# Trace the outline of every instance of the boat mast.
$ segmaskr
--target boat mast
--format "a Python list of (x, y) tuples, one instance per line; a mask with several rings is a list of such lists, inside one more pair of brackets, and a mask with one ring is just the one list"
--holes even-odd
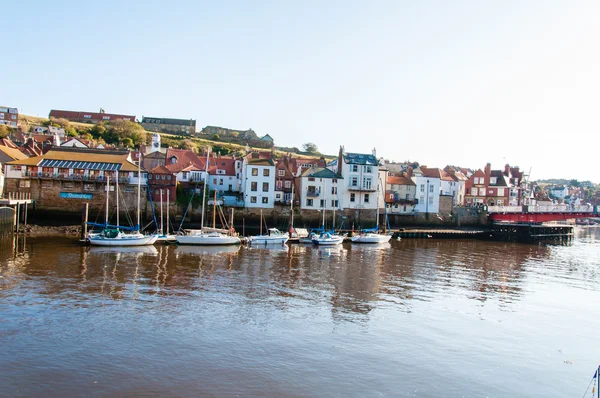
[(259, 229), (260, 228), (259, 234), (260, 236), (264, 235), (262, 233), (263, 214), (262, 209), (261, 207), (260, 212), (260, 225)]
[(205, 204), (206, 186), (208, 182), (208, 169), (210, 150), (210, 145), (207, 149), (207, 156), (205, 168), (204, 183), (202, 201), (201, 223), (201, 230), (203, 229), (204, 217)]
[(378, 172), (378, 178), (376, 182), (378, 187), (377, 192), (376, 199), (377, 203), (376, 218), (376, 229), (378, 232), (379, 226), (379, 200), (380, 190), (380, 186), (379, 181), (380, 183), (379, 174)]
[[(106, 183), (106, 203), (105, 222), (105, 229), (108, 225), (109, 213), (109, 200), (110, 184), (109, 182), (110, 178), (111, 177), (107, 176)], [(108, 175), (108, 171), (106, 174)]]
[(294, 193), (294, 185), (292, 180), (292, 188), (290, 205), (291, 217), (291, 228), (293, 231), (294, 217), (293, 209)]
[(118, 171), (115, 171), (115, 176), (116, 184), (115, 182), (116, 198), (116, 221), (117, 229), (119, 226), (119, 194), (118, 175)]
[(140, 217), (141, 195), (141, 161), (141, 152), (138, 151), (138, 173), (137, 178), (138, 176), (137, 199), (137, 229), (140, 230)]
[(217, 192), (215, 188), (214, 192), (213, 205), (213, 229), (216, 229), (216, 206)]
[(160, 192), (160, 233), (162, 236), (163, 232), (163, 189), (161, 189)]
[(170, 234), (169, 233), (169, 203), (170, 191), (168, 188), (166, 192), (167, 199), (167, 203), (166, 223), (166, 235)]

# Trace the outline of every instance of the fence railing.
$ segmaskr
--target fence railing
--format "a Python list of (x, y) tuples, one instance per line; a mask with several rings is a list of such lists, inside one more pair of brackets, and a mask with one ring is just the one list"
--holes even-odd
[(488, 206), (487, 209), (488, 213), (566, 213), (570, 212), (579, 213), (594, 213), (594, 207), (590, 205), (525, 205), (523, 206)]

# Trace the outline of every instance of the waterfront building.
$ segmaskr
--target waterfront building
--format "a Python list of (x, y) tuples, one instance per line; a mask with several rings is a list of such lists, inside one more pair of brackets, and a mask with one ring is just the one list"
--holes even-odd
[(464, 202), (465, 190), (465, 186), (467, 178), (462, 172), (451, 170), (449, 173), (442, 169), (441, 174), (442, 174), (441, 183), (441, 190), (440, 194), (443, 195), (452, 197), (452, 202), (453, 206), (462, 205)]
[[(344, 146), (341, 146), (339, 152), (338, 159), (328, 164), (328, 168), (337, 173), (340, 178), (344, 180), (343, 184), (338, 187), (338, 194), (344, 209), (369, 210), (374, 210), (378, 208), (377, 197), (377, 193), (379, 189), (380, 171), (375, 149), (373, 149), (372, 154), (346, 153)], [(382, 192), (380, 202), (384, 200)]]
[(0, 106), (0, 124), (2, 124), (15, 129), (18, 127), (19, 120), (19, 116), (18, 109), (4, 106)]
[(162, 192), (162, 198), (165, 203), (167, 199), (167, 191), (169, 191), (169, 200), (174, 203), (176, 199), (176, 192), (177, 182), (175, 173), (165, 166), (161, 166), (156, 167), (148, 172), (148, 189), (150, 189), (152, 199), (155, 204), (160, 202), (161, 198), (161, 190)]
[(416, 186), (417, 205), (415, 206), (416, 212), (423, 213), (438, 213), (439, 211), (441, 187), (442, 170), (438, 168), (429, 168), (423, 165), (414, 170), (409, 168), (408, 174)]
[(153, 117), (146, 117), (142, 117), (141, 125), (148, 131), (168, 133), (173, 134), (180, 134), (191, 135), (195, 133), (196, 129), (196, 120), (190, 119), (161, 118)]
[(299, 202), (301, 210), (341, 210), (344, 204), (340, 201), (339, 188), (343, 186), (343, 178), (336, 173), (324, 167), (310, 167), (302, 172), (300, 178)]
[(66, 110), (51, 110), (49, 114), (49, 118), (63, 118), (73, 122), (88, 123), (96, 123), (114, 121), (116, 120), (135, 121), (135, 115), (113, 114), (105, 113), (102, 108), (99, 112), (68, 111)]
[(386, 209), (389, 214), (411, 214), (416, 211), (416, 206), (417, 202), (416, 195), (416, 185), (414, 181), (403, 174), (399, 176), (388, 175), (386, 183), (385, 200)]
[[(36, 201), (36, 209), (54, 209), (58, 211), (71, 211), (75, 208), (80, 208), (81, 203), (89, 201), (91, 209), (100, 210), (104, 205), (106, 179), (110, 178), (113, 185), (118, 178), (122, 193), (121, 200), (128, 204), (129, 209), (136, 207), (136, 189), (138, 182), (138, 166), (134, 164), (128, 151), (113, 151), (82, 148), (71, 148), (55, 147), (43, 155), (8, 162), (5, 166), (5, 188), (7, 192), (22, 192), (31, 194), (31, 198)], [(140, 183), (145, 191), (146, 177), (143, 169)], [(143, 206), (147, 195), (142, 191)]]
[(465, 204), (468, 206), (480, 204), (484, 204), (490, 206), (503, 206), (508, 205), (515, 206), (528, 204), (530, 193), (527, 182), (524, 179), (524, 173), (517, 167), (512, 168), (506, 163), (504, 170), (492, 170), (489, 162), (483, 170), (479, 169), (466, 181), (465, 190)]
[(275, 196), (275, 165), (273, 160), (257, 152), (251, 152), (243, 157), (242, 172), (242, 181), (244, 204), (245, 208), (273, 208)]
[(276, 165), (276, 180), (275, 199), (276, 203), (286, 204), (290, 204), (292, 192), (292, 186), (294, 186), (295, 194), (295, 204), (299, 205), (300, 180), (299, 178), (303, 171), (312, 167), (324, 167), (326, 166), (324, 158), (301, 158), (293, 157), (289, 155), (285, 155), (279, 159)]
[(237, 196), (241, 193), (242, 179), (242, 169), (243, 159), (232, 157), (211, 156), (210, 159), (208, 172), (209, 176), (208, 186), (210, 190), (216, 190), (220, 196)]

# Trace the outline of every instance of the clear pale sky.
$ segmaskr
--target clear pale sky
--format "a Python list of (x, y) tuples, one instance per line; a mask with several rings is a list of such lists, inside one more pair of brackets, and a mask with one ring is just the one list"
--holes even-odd
[(52, 109), (97, 111), (102, 106), (107, 112), (164, 117), (195, 118), (199, 128), (209, 124), (239, 129), (252, 128), (260, 135), (269, 133), (278, 145), (301, 147), (304, 142), (315, 142), (323, 153), (335, 154), (343, 144), (347, 151), (368, 153), (376, 146), (378, 155), (394, 160), (415, 160), (432, 167), (450, 164), (482, 169), (487, 161), (499, 169), (507, 162), (533, 172), (531, 178), (560, 177), (597, 181), (600, 122), (600, 1), (322, 1), (84, 1), (17, 1), (2, 4), (3, 18), (0, 30), (5, 42), (3, 60), (0, 66), (0, 104), (18, 107), (21, 113), (44, 116)]

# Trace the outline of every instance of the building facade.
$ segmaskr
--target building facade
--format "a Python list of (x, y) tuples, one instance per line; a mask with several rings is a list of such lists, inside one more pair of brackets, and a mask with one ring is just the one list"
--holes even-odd
[(272, 159), (268, 159), (256, 152), (251, 152), (243, 158), (242, 173), (242, 179), (244, 206), (248, 208), (273, 208), (275, 199), (275, 165)]
[(109, 114), (103, 111), (99, 112), (65, 111), (67, 110), (51, 110), (49, 114), (49, 118), (63, 118), (73, 122), (88, 123), (96, 123), (113, 121), (118, 120), (122, 120), (134, 122), (136, 121), (135, 115)]
[(19, 117), (18, 109), (4, 106), (0, 106), (0, 124), (2, 124), (15, 129), (18, 127)]
[(376, 155), (375, 150), (370, 154), (346, 153), (344, 147), (341, 146), (337, 161), (332, 163), (327, 167), (336, 172), (343, 181), (343, 185), (338, 185), (338, 194), (344, 209), (358, 209), (374, 210), (378, 208), (377, 193), (379, 189), (379, 167)]
[(421, 166), (414, 170), (409, 168), (410, 177), (416, 185), (416, 195), (417, 203), (415, 207), (417, 213), (433, 213), (435, 214), (439, 212), (439, 204), (440, 200), (442, 171), (437, 168), (428, 168), (425, 166)]
[(300, 177), (300, 189), (299, 194), (300, 208), (304, 210), (339, 210), (343, 209), (343, 205), (340, 200), (339, 194), (339, 187), (343, 185), (343, 178), (336, 173), (324, 167), (311, 167), (303, 171)]
[(390, 214), (411, 214), (415, 212), (417, 201), (415, 197), (416, 193), (416, 183), (404, 175), (398, 176), (388, 176), (386, 184), (385, 201), (387, 212)]
[(193, 135), (196, 131), (196, 120), (190, 119), (159, 118), (153, 117), (142, 117), (141, 125), (148, 131), (159, 132), (175, 134)]

